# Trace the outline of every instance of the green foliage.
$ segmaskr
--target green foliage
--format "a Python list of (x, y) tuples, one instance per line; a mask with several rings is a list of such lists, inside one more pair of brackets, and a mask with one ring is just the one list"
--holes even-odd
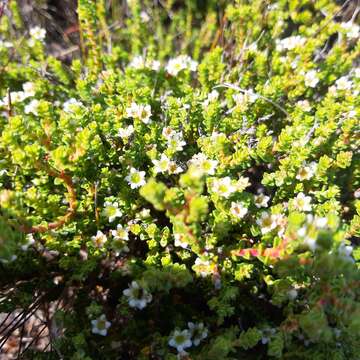
[(139, 1), (115, 2), (80, 0), (78, 6), (81, 57), (66, 64), (47, 52), (45, 31), (40, 28), (24, 29), (15, 2), (10, 2), (11, 23), (6, 15), (0, 18), (0, 289), (5, 294), (0, 304), (0, 313), (31, 305), (34, 296), (42, 296), (44, 303), (59, 301), (65, 308), (54, 313), (53, 323), (59, 334), (50, 353), (65, 359), (271, 359), (357, 359), (360, 348), (360, 254), (359, 247), (360, 225), (359, 54), (359, 26), (347, 21), (336, 1), (172, 1)]

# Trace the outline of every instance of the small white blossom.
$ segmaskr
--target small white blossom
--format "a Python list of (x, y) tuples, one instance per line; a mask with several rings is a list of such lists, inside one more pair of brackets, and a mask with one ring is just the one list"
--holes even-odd
[(349, 80), (347, 76), (343, 76), (336, 80), (335, 85), (338, 91), (339, 90), (349, 90), (351, 89), (353, 84), (351, 80)]
[(184, 241), (183, 242), (183, 238), (184, 236), (182, 234), (176, 233), (174, 235), (175, 242), (174, 240), (174, 245), (177, 247), (181, 247), (185, 249), (188, 247), (188, 243)]
[(169, 158), (164, 154), (161, 154), (161, 156), (160, 160), (155, 160), (157, 159), (152, 160), (152, 162), (154, 165), (154, 169), (156, 174), (159, 173), (164, 173), (168, 171), (169, 171), (170, 164), (171, 162)]
[(38, 115), (38, 111), (39, 101), (36, 99), (32, 99), (30, 103), (25, 106), (24, 111), (26, 114), (30, 114), (31, 113), (36, 116)]
[(305, 82), (305, 86), (313, 88), (315, 88), (319, 81), (319, 76), (318, 78), (317, 71), (315, 70), (311, 70), (307, 72), (304, 77)]
[(276, 50), (279, 51), (288, 50), (292, 50), (297, 47), (303, 46), (305, 44), (306, 40), (306, 39), (298, 35), (296, 36), (292, 36), (282, 39), (276, 41)]
[(108, 201), (107, 200), (104, 204), (105, 207), (103, 213), (104, 211), (104, 215), (109, 218), (109, 222), (113, 222), (115, 219), (115, 218), (123, 216), (122, 215), (121, 209), (120, 211), (117, 201), (112, 203)]
[(207, 99), (203, 102), (203, 105), (205, 108), (209, 106), (208, 105), (218, 99), (219, 95), (219, 92), (216, 90), (212, 90), (208, 95)]
[(232, 202), (231, 204), (230, 213), (236, 218), (241, 219), (247, 214), (248, 210), (245, 205), (241, 202)]
[(100, 317), (94, 320), (91, 320), (92, 329), (92, 333), (102, 335), (102, 336), (106, 336), (107, 335), (107, 331), (111, 325), (112, 324), (108, 321), (107, 320), (105, 315), (103, 313)]
[(255, 202), (254, 200), (255, 205), (257, 208), (261, 208), (264, 207), (264, 208), (268, 207), (268, 202), (270, 199), (270, 197), (263, 194), (259, 194), (254, 197)]
[(214, 175), (218, 164), (218, 160), (211, 160), (207, 158), (205, 154), (201, 153), (197, 153), (199, 154), (195, 154), (189, 162), (189, 165), (193, 165), (199, 169), (204, 173), (210, 175)]
[(35, 95), (35, 84), (32, 82), (25, 82), (22, 86), (24, 94), (24, 98), (26, 98), (31, 97)]
[(111, 233), (113, 237), (112, 246), (112, 247), (115, 251), (116, 256), (120, 255), (121, 252), (129, 252), (129, 249), (127, 245), (127, 241), (129, 240), (129, 232), (127, 228), (125, 228), (120, 224), (118, 224), (116, 230), (111, 230)]
[(212, 266), (209, 260), (204, 260), (198, 257), (197, 259), (196, 257), (195, 263), (193, 266), (193, 270), (197, 273), (202, 277), (205, 277), (212, 274), (213, 272)]
[(309, 196), (305, 196), (305, 194), (301, 192), (300, 192), (294, 200), (293, 198), (293, 205), (295, 208), (296, 209), (300, 211), (311, 211), (312, 207), (311, 206), (311, 197)]
[(124, 139), (124, 138), (128, 138), (134, 133), (134, 129), (133, 125), (129, 125), (129, 126), (122, 128), (119, 129), (118, 133), (120, 137)]
[(316, 171), (317, 167), (317, 165), (315, 162), (311, 162), (309, 165), (305, 165), (305, 164), (300, 168), (296, 176), (296, 179), (301, 180), (299, 181), (307, 180), (311, 179), (314, 175)]
[(191, 336), (193, 345), (196, 346), (198, 346), (202, 340), (206, 338), (208, 334), (208, 330), (207, 329), (202, 322), (200, 323), (198, 323), (188, 322), (188, 327), (190, 331)]
[(277, 227), (277, 216), (267, 212), (262, 212), (260, 218), (256, 220), (256, 223), (260, 226), (262, 234), (265, 234), (271, 231)]
[(230, 177), (226, 177), (218, 179), (214, 179), (212, 189), (212, 191), (222, 197), (227, 198), (233, 193), (236, 191), (236, 187), (232, 184), (232, 181)]
[(63, 110), (68, 113), (72, 113), (73, 112), (80, 107), (84, 106), (83, 105), (82, 103), (74, 98), (70, 98), (70, 99), (63, 103)]
[(309, 101), (305, 100), (301, 100), (297, 102), (296, 105), (300, 107), (303, 111), (308, 112), (312, 110), (310, 109), (312, 109), (310, 104)]
[(27, 234), (26, 236), (25, 243), (21, 245), (21, 250), (26, 251), (27, 251), (29, 247), (35, 243), (35, 238), (34, 240), (33, 234)]
[(146, 23), (150, 21), (150, 17), (145, 11), (141, 11), (140, 15), (141, 19), (144, 23)]
[(164, 127), (162, 131), (162, 135), (165, 139), (169, 140), (173, 137), (175, 136), (176, 132), (176, 131), (169, 127)]
[(189, 56), (185, 55), (181, 55), (177, 57), (169, 60), (167, 65), (165, 69), (169, 74), (173, 76), (177, 76), (179, 72), (183, 70), (188, 69), (192, 71), (196, 71), (198, 63), (190, 58)]
[(13, 44), (11, 42), (2, 40), (1, 38), (0, 41), (0, 51), (3, 48), (8, 48), (13, 47)]
[(288, 291), (288, 296), (290, 300), (294, 300), (296, 299), (298, 295), (298, 291), (295, 289), (293, 288)]
[(350, 39), (355, 39), (359, 37), (360, 32), (360, 28), (357, 24), (350, 21), (349, 22), (343, 23), (342, 22), (341, 26), (346, 32), (346, 36)]
[(349, 245), (345, 245), (345, 243), (341, 243), (338, 249), (338, 251), (339, 255), (343, 257), (343, 258), (352, 262), (354, 262), (354, 260), (351, 255), (352, 255), (353, 249), (353, 247)]
[(145, 171), (140, 171), (134, 168), (132, 168), (130, 169), (130, 173), (129, 175), (125, 177), (125, 179), (128, 183), (130, 185), (131, 189), (135, 189), (144, 185), (145, 185), (146, 181), (145, 180)]
[(186, 145), (186, 142), (184, 141), (181, 133), (176, 133), (169, 139), (168, 140), (168, 144), (169, 148), (175, 151), (182, 151), (184, 146)]
[(43, 41), (45, 39), (46, 35), (46, 30), (38, 26), (34, 26), (36, 27), (31, 28), (29, 32), (31, 37), (36, 40), (41, 41)]
[(173, 334), (168, 343), (170, 346), (176, 348), (176, 349), (179, 353), (183, 353), (184, 349), (188, 348), (192, 346), (191, 338), (191, 334), (189, 330), (185, 330), (179, 331), (181, 330), (175, 330)]
[(106, 236), (102, 231), (98, 230), (96, 235), (91, 237), (91, 239), (95, 247), (101, 248), (107, 241), (107, 237)]
[(139, 285), (136, 281), (132, 281), (132, 282), (129, 288), (124, 290), (123, 292), (124, 296), (128, 297), (129, 306), (135, 308), (140, 309), (140, 310), (146, 307), (148, 303), (152, 302), (152, 295), (149, 293)]
[(138, 104), (134, 102), (126, 109), (127, 116), (129, 117), (136, 118), (140, 120), (144, 123), (147, 124), (150, 122), (150, 118), (152, 114), (151, 111), (151, 106), (149, 105)]

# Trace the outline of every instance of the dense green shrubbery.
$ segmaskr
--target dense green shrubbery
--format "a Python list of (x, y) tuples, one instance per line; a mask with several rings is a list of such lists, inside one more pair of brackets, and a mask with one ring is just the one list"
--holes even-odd
[[(340, 7), (330, 0), (235, 1), (225, 6), (219, 3), (187, 1), (185, 7), (167, 0), (161, 7), (129, 0), (123, 27), (110, 35), (104, 6), (85, 0), (79, 0), (82, 58), (67, 66), (45, 52), (45, 32), (37, 27), (24, 34), (13, 3), (11, 23), (4, 16), (1, 20), (0, 60), (1, 106), (0, 182), (1, 186), (0, 248), (2, 289), (17, 288), (1, 300), (1, 312), (29, 306), (36, 294), (48, 302), (61, 300), (64, 308), (56, 312), (52, 323), (58, 334), (52, 342), (53, 356), (68, 359), (288, 359), (358, 359), (360, 347), (359, 259), (360, 203), (359, 105), (360, 71), (356, 62), (359, 55), (359, 26), (341, 18)], [(19, 37), (14, 40), (14, 26)]]

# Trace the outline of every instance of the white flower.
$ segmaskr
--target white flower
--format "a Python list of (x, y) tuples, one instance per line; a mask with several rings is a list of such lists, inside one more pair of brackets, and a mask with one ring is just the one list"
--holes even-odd
[(349, 90), (351, 89), (353, 84), (352, 81), (349, 80), (347, 76), (343, 76), (336, 80), (335, 84), (337, 89), (340, 90)]
[(35, 95), (35, 86), (33, 82), (25, 82), (22, 86), (24, 94), (24, 98), (26, 98), (31, 97)]
[(91, 320), (92, 329), (92, 333), (97, 334), (104, 336), (108, 335), (107, 334), (107, 330), (111, 325), (112, 324), (108, 321), (107, 320), (105, 315), (103, 313), (100, 317), (94, 320)]
[(128, 117), (136, 118), (140, 120), (144, 123), (147, 124), (150, 122), (150, 118), (152, 114), (151, 111), (151, 107), (150, 105), (136, 104), (134, 101), (128, 109), (127, 107), (126, 112)]
[(162, 135), (165, 139), (169, 140), (173, 137), (175, 136), (176, 132), (176, 131), (169, 127), (164, 127), (162, 131)]
[(305, 100), (301, 100), (297, 102), (296, 105), (300, 107), (303, 111), (307, 112), (311, 111), (311, 107), (309, 101)]
[(161, 65), (160, 61), (156, 60), (151, 60), (148, 65), (151, 69), (155, 71), (159, 71), (161, 66)]
[(294, 300), (296, 299), (298, 295), (298, 291), (295, 289), (293, 288), (288, 291), (288, 296), (290, 300)]
[(296, 209), (300, 211), (311, 211), (312, 207), (311, 206), (311, 197), (309, 196), (305, 196), (305, 194), (301, 192), (300, 192), (294, 200), (293, 198), (293, 205), (295, 208)]
[(176, 348), (179, 353), (181, 353), (187, 348), (191, 347), (192, 345), (191, 339), (191, 335), (189, 330), (185, 330), (179, 331), (181, 330), (175, 330), (172, 336), (168, 342), (169, 346)]
[(351, 255), (352, 255), (353, 249), (353, 247), (349, 245), (345, 245), (345, 243), (341, 243), (338, 249), (338, 251), (339, 255), (343, 257), (343, 258), (352, 262), (354, 262), (354, 260)]
[(115, 219), (115, 218), (123, 216), (122, 215), (122, 213), (118, 206), (118, 203), (116, 202), (110, 203), (112, 202), (106, 201), (104, 204), (105, 207), (103, 211), (105, 216), (109, 218), (109, 222), (113, 222)]
[(360, 78), (360, 66), (359, 68), (355, 68), (354, 71), (354, 75), (356, 78)]
[(76, 109), (84, 105), (79, 101), (74, 98), (71, 98), (69, 99), (63, 103), (63, 110), (68, 113), (74, 112)]
[(165, 154), (161, 154), (161, 156), (160, 160), (155, 160), (157, 159), (152, 160), (152, 162), (154, 165), (154, 169), (156, 174), (159, 173), (164, 173), (168, 171), (169, 171), (170, 165), (170, 160)]
[(305, 82), (305, 86), (313, 88), (318, 84), (319, 80), (316, 70), (311, 70), (307, 72), (304, 77)]
[(148, 303), (150, 303), (152, 299), (152, 295), (142, 288), (140, 286), (136, 281), (132, 281), (132, 282), (129, 288), (124, 290), (123, 292), (124, 296), (128, 297), (129, 306), (135, 308), (140, 309), (140, 310), (146, 307)]
[(268, 202), (270, 199), (270, 197), (263, 194), (258, 194), (260, 195), (256, 195), (254, 198), (255, 201), (254, 202), (256, 207), (258, 208), (265, 207), (265, 208), (268, 207)]
[(39, 101), (37, 99), (33, 99), (29, 104), (25, 106), (24, 111), (27, 114), (31, 113), (36, 116), (38, 115), (37, 109), (38, 111)]
[(256, 222), (261, 228), (262, 235), (263, 234), (265, 234), (271, 231), (277, 227), (277, 216), (267, 212), (262, 212), (261, 216), (260, 218), (256, 220)]
[(191, 336), (193, 345), (196, 346), (198, 346), (202, 340), (206, 338), (208, 334), (208, 330), (207, 329), (202, 322), (200, 323), (198, 323), (188, 322), (188, 326)]
[(201, 153), (197, 153), (199, 154), (195, 154), (189, 162), (189, 164), (194, 166), (204, 173), (210, 175), (214, 175), (218, 164), (218, 160), (211, 160), (207, 158), (205, 154)]
[(114, 239), (129, 240), (128, 231), (129, 230), (125, 228), (120, 224), (118, 224), (116, 230), (111, 230), (111, 233), (114, 238)]
[(248, 210), (244, 205), (242, 202), (232, 202), (231, 204), (230, 213), (235, 217), (239, 219), (241, 219), (247, 214)]
[(101, 248), (107, 241), (107, 237), (106, 236), (102, 231), (98, 230), (96, 235), (91, 237), (91, 239), (95, 247)]
[(4, 41), (0, 39), (0, 49), (4, 48), (8, 48), (13, 47), (13, 44), (11, 42), (5, 41)]
[(251, 184), (248, 177), (246, 177), (240, 176), (236, 183), (236, 190), (241, 192), (242, 191), (246, 188), (251, 185)]
[(127, 138), (131, 136), (134, 132), (134, 128), (133, 125), (129, 125), (129, 126), (122, 128), (119, 129), (118, 133), (121, 138)]
[(303, 165), (299, 170), (296, 176), (296, 179), (301, 180), (299, 181), (307, 180), (311, 179), (314, 175), (316, 171), (317, 167), (317, 164), (314, 162), (312, 162), (308, 165)]
[(135, 189), (144, 185), (145, 185), (146, 181), (145, 180), (145, 173), (144, 171), (140, 171), (134, 168), (132, 168), (130, 169), (130, 173), (129, 175), (125, 177), (125, 179), (128, 183), (130, 185), (131, 189)]
[(111, 233), (113, 237), (112, 246), (112, 247), (115, 251), (117, 257), (122, 252), (129, 252), (129, 249), (126, 242), (129, 240), (128, 229), (124, 228), (121, 224), (118, 224), (116, 230), (111, 230)]
[(226, 177), (218, 179), (214, 179), (212, 189), (212, 191), (222, 197), (227, 198), (234, 192), (236, 191), (236, 186), (232, 185), (232, 181), (230, 177)]
[(186, 145), (186, 142), (184, 141), (181, 133), (175, 133), (172, 137), (168, 139), (168, 147), (174, 151), (182, 151), (184, 146)]
[(26, 239), (26, 242), (20, 246), (23, 251), (27, 251), (29, 247), (35, 243), (35, 240), (32, 234), (28, 234), (27, 233), (25, 241)]
[(187, 68), (192, 71), (196, 71), (198, 63), (197, 62), (192, 60), (189, 56), (185, 55), (181, 55), (177, 57), (169, 60), (167, 65), (165, 69), (170, 75), (174, 76), (178, 75), (178, 73)]
[(183, 168), (182, 167), (177, 165), (175, 161), (170, 161), (169, 168), (168, 170), (169, 174), (177, 174), (183, 172)]
[(343, 23), (342, 22), (341, 26), (346, 32), (346, 36), (351, 39), (356, 39), (358, 36), (359, 38), (360, 31), (360, 26), (350, 21), (349, 22)]
[(161, 65), (160, 61), (156, 60), (151, 60), (149, 59), (145, 60), (141, 55), (136, 55), (129, 64), (128, 66), (135, 69), (142, 69), (147, 68), (151, 69), (155, 71), (159, 71)]
[(174, 245), (177, 247), (181, 247), (185, 249), (188, 247), (188, 243), (182, 240), (183, 239), (183, 235), (178, 233), (175, 233), (174, 236), (175, 242), (174, 240)]
[(136, 55), (129, 64), (129, 67), (136, 69), (141, 69), (145, 67), (145, 62), (144, 58), (140, 55)]
[(213, 102), (218, 99), (219, 95), (219, 92), (216, 90), (212, 90), (208, 95), (206, 100), (203, 102), (203, 106), (206, 108), (211, 102)]
[(202, 277), (205, 277), (212, 274), (213, 273), (212, 268), (210, 261), (206, 260), (204, 260), (198, 257), (197, 259), (196, 257), (195, 263), (193, 266), (193, 270), (197, 273)]
[(305, 44), (306, 40), (306, 39), (302, 37), (297, 35), (298, 36), (292, 36), (279, 40), (276, 41), (276, 50), (279, 51), (287, 50), (291, 50), (297, 47), (303, 46)]
[(150, 17), (145, 11), (141, 11), (140, 15), (141, 19), (144, 23), (146, 23), (150, 21)]
[(29, 32), (31, 37), (36, 40), (41, 41), (45, 39), (46, 35), (46, 30), (38, 26), (34, 26), (36, 27), (31, 28)]

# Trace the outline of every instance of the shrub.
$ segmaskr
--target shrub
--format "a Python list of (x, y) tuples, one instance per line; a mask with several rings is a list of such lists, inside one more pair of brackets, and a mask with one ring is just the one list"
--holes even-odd
[(360, 348), (359, 257), (360, 200), (359, 107), (359, 26), (346, 19), (336, 2), (298, 0), (284, 1), (186, 2), (180, 6), (168, 0), (162, 6), (130, 0), (122, 18), (123, 26), (111, 34), (105, 6), (86, 0), (78, 1), (82, 56), (68, 66), (46, 52), (46, 31), (36, 27), (25, 33), (12, 3), (13, 18), (0, 18), (4, 37), (0, 42), (1, 90), (0, 230), (1, 286), (5, 293), (0, 306), (2, 312), (10, 312), (17, 308), (30, 309), (35, 302), (58, 305), (49, 327), (52, 350), (42, 355), (70, 359), (280, 359), (357, 359)]

